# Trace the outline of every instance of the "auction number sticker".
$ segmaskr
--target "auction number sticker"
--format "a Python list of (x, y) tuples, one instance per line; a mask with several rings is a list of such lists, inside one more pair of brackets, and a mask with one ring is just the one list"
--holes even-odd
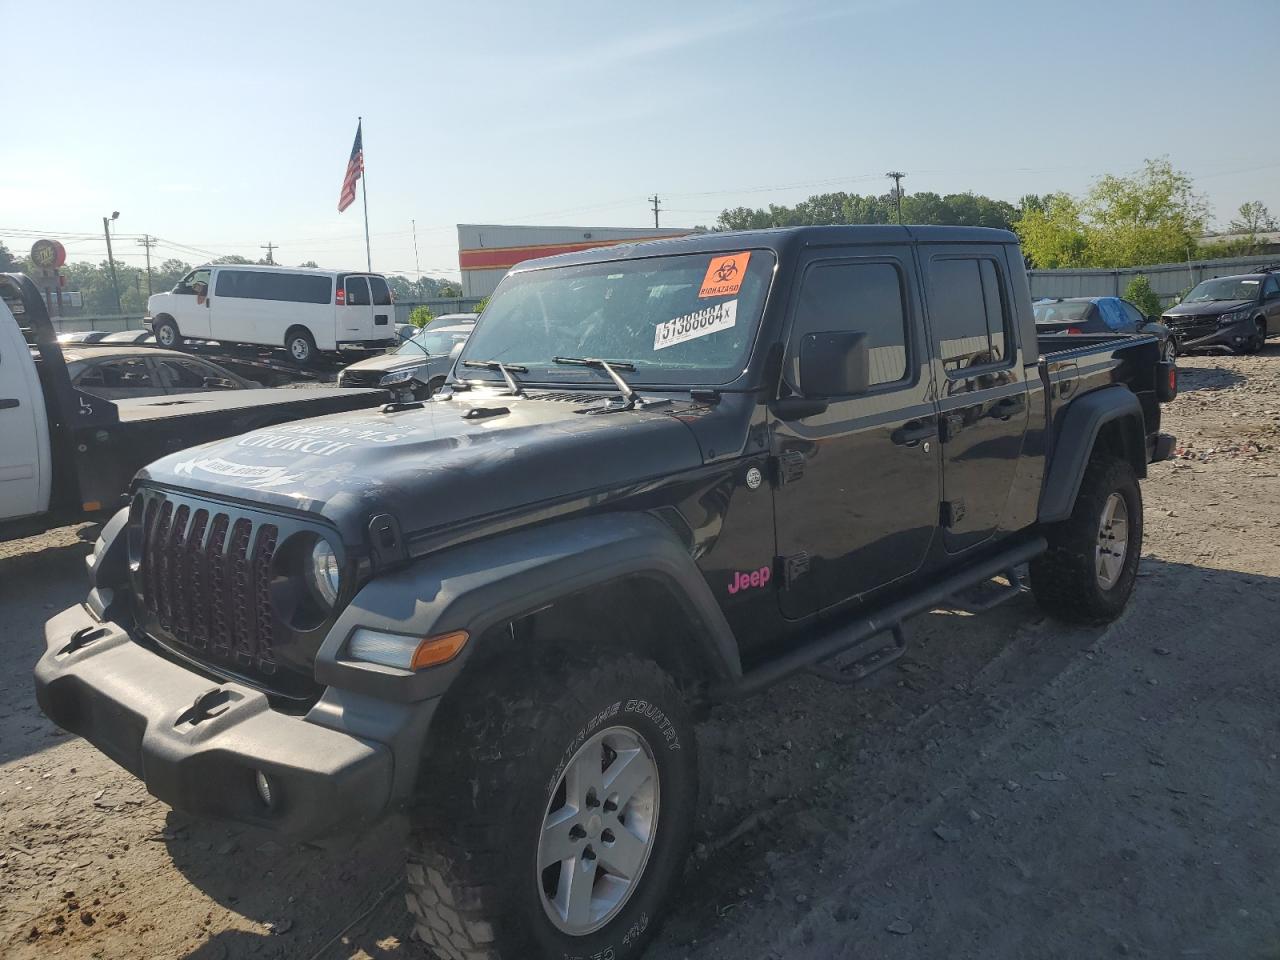
[(658, 325), (655, 329), (654, 350), (659, 350), (731, 328), (736, 324), (737, 299), (698, 310)]
[(698, 294), (701, 299), (735, 295), (739, 292), (751, 256), (750, 251), (716, 257), (711, 260)]

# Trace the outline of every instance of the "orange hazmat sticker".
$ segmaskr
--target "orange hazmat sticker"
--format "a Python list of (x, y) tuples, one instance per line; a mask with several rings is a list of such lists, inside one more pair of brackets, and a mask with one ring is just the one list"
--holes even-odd
[(698, 294), (699, 299), (733, 295), (738, 293), (743, 281), (750, 256), (750, 251), (712, 258)]

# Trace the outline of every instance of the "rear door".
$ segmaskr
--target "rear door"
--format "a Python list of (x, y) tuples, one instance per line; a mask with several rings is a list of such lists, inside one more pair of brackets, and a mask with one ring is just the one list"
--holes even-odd
[(1267, 329), (1269, 335), (1280, 331), (1280, 279), (1274, 274), (1269, 274), (1265, 279), (1262, 290), (1262, 307), (1267, 319)]
[(344, 280), (344, 306), (338, 308), (339, 315), (338, 328), (338, 342), (360, 341), (374, 339), (372, 332), (374, 325), (374, 311), (368, 277), (361, 275), (347, 275)]
[(393, 325), (394, 309), (391, 291), (384, 277), (372, 275), (368, 278), (371, 292), (373, 325), (366, 339), (379, 340), (395, 340)]
[(1029, 418), (1024, 373), (1013, 317), (1011, 283), (1004, 248), (996, 245), (920, 246), (920, 257), (924, 274), (938, 394), (943, 457), (943, 492), (942, 517), (946, 550), (956, 553), (980, 544), (994, 534), (1007, 507)]
[(44, 404), (37, 373), (24, 337), (5, 304), (0, 302), (0, 440), (0, 520), (42, 513), (47, 507), (50, 478), (47, 460), (49, 446)]
[(804, 334), (837, 330), (866, 331), (870, 342), (871, 390), (863, 395), (832, 398), (825, 412), (796, 420), (772, 422), (773, 449), (780, 481), (775, 497), (775, 518), (783, 589), (778, 594), (784, 616), (793, 619), (871, 591), (910, 574), (921, 566), (936, 532), (940, 483), (939, 448), (931, 433), (937, 426), (914, 261), (909, 246), (887, 246), (817, 254), (803, 265), (792, 308), (794, 318), (784, 365), (784, 393), (804, 395), (796, 358)]

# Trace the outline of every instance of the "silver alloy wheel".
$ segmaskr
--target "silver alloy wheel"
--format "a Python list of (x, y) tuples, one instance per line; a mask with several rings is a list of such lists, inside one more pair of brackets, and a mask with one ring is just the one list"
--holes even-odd
[(295, 337), (290, 342), (290, 352), (294, 359), (298, 361), (305, 361), (310, 356), (310, 345), (303, 337)]
[(168, 347), (172, 347), (176, 339), (172, 325), (165, 323), (160, 325), (157, 334), (157, 339), (161, 346)]
[(1176, 356), (1176, 345), (1171, 337), (1165, 341), (1162, 359), (1167, 362), (1171, 362), (1175, 360)]
[(1104, 590), (1110, 590), (1120, 579), (1128, 549), (1128, 508), (1124, 497), (1118, 492), (1112, 492), (1105, 503), (1098, 529), (1095, 557), (1095, 568), (1098, 585)]
[(548, 803), (537, 848), (536, 881), (545, 913), (556, 928), (572, 936), (583, 936), (602, 928), (620, 911), (637, 888), (653, 848), (657, 830), (660, 801), (659, 775), (651, 747), (636, 730), (616, 725), (596, 733), (579, 748), (567, 764)]

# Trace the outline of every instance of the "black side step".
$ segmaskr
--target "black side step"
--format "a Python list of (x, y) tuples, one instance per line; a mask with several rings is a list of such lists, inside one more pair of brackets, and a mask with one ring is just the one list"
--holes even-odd
[(850, 622), (817, 633), (811, 640), (785, 654), (745, 673), (739, 678), (718, 684), (707, 691), (711, 700), (725, 700), (752, 694), (799, 671), (828, 660), (878, 635), (899, 627), (907, 618), (943, 604), (946, 600), (967, 587), (980, 583), (1030, 560), (1047, 550), (1047, 541), (1041, 536), (1034, 536), (1006, 548), (1002, 551), (932, 582), (915, 593)]
[(825, 680), (844, 685), (854, 685), (861, 682), (874, 673), (890, 665), (905, 654), (907, 647), (907, 640), (902, 624), (896, 624), (889, 629), (866, 639), (826, 662), (809, 667), (809, 672)]
[(995, 583), (993, 578), (974, 585), (944, 600), (939, 606), (975, 615), (985, 612), (1005, 602), (1028, 592), (1029, 588), (1015, 569), (1010, 568), (998, 574), (1006, 579), (1007, 584), (1003, 585)]

